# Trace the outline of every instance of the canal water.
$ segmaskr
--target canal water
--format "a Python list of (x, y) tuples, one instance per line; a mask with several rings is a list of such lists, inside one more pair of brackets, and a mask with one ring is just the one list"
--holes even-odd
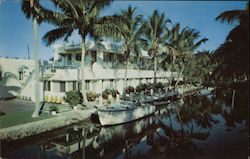
[(1, 142), (0, 158), (47, 159), (94, 159), (98, 158), (109, 159), (121, 159), (125, 158), (138, 159), (206, 159), (247, 159), (248, 153), (248, 127), (249, 123), (248, 116), (248, 93), (243, 91), (236, 92), (235, 98), (233, 99), (231, 90), (222, 91), (218, 89), (211, 94), (186, 96), (184, 99), (172, 102), (168, 105), (158, 107), (155, 114), (146, 118), (129, 123), (110, 127), (102, 127), (97, 124), (89, 124), (92, 126), (84, 128), (83, 123), (81, 123), (42, 134), (15, 141), (7, 142)]

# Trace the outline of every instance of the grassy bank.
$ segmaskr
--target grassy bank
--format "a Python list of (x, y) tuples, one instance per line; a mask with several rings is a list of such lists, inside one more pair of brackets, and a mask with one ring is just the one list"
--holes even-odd
[[(74, 110), (67, 112), (58, 114), (58, 116), (53, 117), (45, 115), (38, 118), (33, 119), (31, 118), (30, 120), (30, 114), (19, 114), (18, 118), (21, 120), (19, 121), (13, 116), (9, 117), (8, 120), (14, 125), (12, 126), (6, 127), (6, 126), (11, 124), (6, 120), (4, 121), (5, 125), (5, 128), (1, 128), (0, 131), (0, 140), (13, 140), (20, 139), (26, 137), (35, 135), (62, 127), (81, 122), (89, 118), (91, 114), (91, 113), (95, 111), (95, 109), (88, 109), (84, 110), (80, 110), (74, 111)], [(21, 119), (22, 115), (27, 116), (27, 118)]]
[(0, 129), (13, 126), (27, 123), (42, 120), (54, 117), (48, 113), (43, 113), (37, 118), (31, 118), (33, 111), (31, 110), (32, 111), (16, 112), (8, 113), (4, 115), (0, 116)]

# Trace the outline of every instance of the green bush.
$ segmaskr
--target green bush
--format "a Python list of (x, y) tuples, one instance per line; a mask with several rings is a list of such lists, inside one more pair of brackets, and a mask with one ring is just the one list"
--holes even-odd
[(82, 102), (82, 95), (80, 91), (68, 91), (70, 92), (66, 92), (66, 96), (64, 97), (64, 101), (68, 103), (71, 107), (75, 106), (80, 103)]
[(135, 88), (132, 86), (128, 86), (125, 90), (126, 94), (134, 93), (135, 92)]
[(51, 105), (49, 108), (49, 110), (50, 112), (55, 111), (57, 112), (58, 111), (58, 107), (55, 105)]
[(108, 95), (112, 95), (115, 99), (116, 97), (117, 96), (115, 95), (120, 94), (118, 90), (112, 89), (105, 89), (102, 93), (102, 98), (104, 99), (108, 99)]
[(157, 83), (153, 85), (154, 90), (163, 89), (164, 89), (164, 85), (160, 82)]
[(120, 95), (119, 91), (114, 89), (111, 89), (112, 95), (115, 99), (118, 93)]
[(137, 85), (135, 89), (137, 93), (140, 93), (142, 91), (142, 87), (143, 86), (139, 85), (138, 86)]
[(152, 85), (153, 84), (147, 84), (143, 83), (145, 84), (141, 84), (136, 87), (136, 92), (140, 93), (142, 91), (146, 91), (151, 89)]
[(108, 99), (108, 95), (111, 95), (112, 93), (110, 89), (107, 89), (103, 91), (102, 94), (102, 98), (104, 99)]
[(95, 101), (97, 97), (97, 94), (96, 93), (92, 91), (88, 91), (87, 94), (87, 100), (90, 101)]

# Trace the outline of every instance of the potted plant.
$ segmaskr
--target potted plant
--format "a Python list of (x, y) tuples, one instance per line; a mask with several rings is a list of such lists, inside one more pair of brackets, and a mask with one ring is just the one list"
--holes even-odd
[(52, 115), (56, 115), (56, 114), (58, 110), (57, 106), (55, 105), (51, 105), (49, 108), (49, 110)]

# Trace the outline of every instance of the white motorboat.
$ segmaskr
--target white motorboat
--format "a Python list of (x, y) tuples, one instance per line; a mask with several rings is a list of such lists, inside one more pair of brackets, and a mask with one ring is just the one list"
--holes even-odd
[(150, 104), (144, 103), (137, 104), (132, 102), (123, 102), (119, 103), (116, 103), (111, 105), (107, 107), (98, 108), (97, 110), (100, 123), (102, 126), (115, 125), (125, 123), (139, 119), (147, 116), (154, 113), (156, 111), (156, 107), (155, 106)]

